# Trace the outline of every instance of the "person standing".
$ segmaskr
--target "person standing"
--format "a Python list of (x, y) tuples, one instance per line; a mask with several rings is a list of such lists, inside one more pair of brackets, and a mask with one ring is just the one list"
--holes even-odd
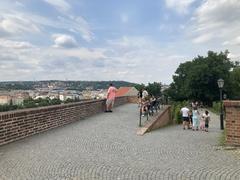
[(142, 116), (144, 116), (145, 112), (147, 112), (148, 111), (149, 97), (148, 98), (149, 95), (146, 89), (144, 87), (142, 93), (141, 106)]
[(209, 125), (210, 117), (209, 112), (206, 110), (204, 114), (202, 116), (203, 120), (205, 123), (205, 131), (208, 132)]
[(181, 107), (180, 113), (181, 112), (183, 123), (183, 129), (185, 130), (186, 125), (189, 130), (189, 111), (190, 111), (185, 105), (182, 109)]
[(114, 84), (110, 83), (107, 93), (106, 107), (106, 111), (104, 112), (112, 112), (112, 110), (114, 103), (116, 95), (117, 89), (112, 85)]
[(192, 111), (192, 117), (193, 125), (192, 129), (194, 130), (198, 130), (199, 128), (199, 118), (198, 117), (200, 113), (198, 113), (200, 112), (196, 109)]
[(146, 89), (143, 89), (142, 94), (142, 99), (146, 99), (148, 96), (149, 95)]

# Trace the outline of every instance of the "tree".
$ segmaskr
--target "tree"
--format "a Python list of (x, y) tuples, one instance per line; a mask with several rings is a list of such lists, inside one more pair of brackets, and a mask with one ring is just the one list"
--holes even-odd
[(160, 97), (161, 95), (161, 85), (162, 87), (161, 83), (155, 82), (151, 83), (148, 83), (148, 86), (146, 86), (146, 90), (147, 90), (149, 94), (154, 95), (156, 97)]
[(233, 69), (234, 70), (230, 72), (230, 84), (229, 93), (226, 94), (228, 94), (227, 96), (233, 99), (240, 99), (240, 66), (236, 67)]
[(136, 84), (134, 87), (139, 91), (145, 88), (145, 85), (143, 84)]
[(211, 105), (212, 101), (220, 99), (218, 94), (219, 90), (217, 85), (217, 81), (220, 77), (225, 80), (225, 84), (224, 88), (228, 88), (229, 84), (230, 70), (233, 66), (233, 64), (228, 57), (228, 51), (217, 53), (209, 51), (207, 57), (199, 56), (190, 61), (183, 63), (178, 67), (173, 78), (173, 82), (170, 87), (168, 91), (168, 95), (174, 100), (199, 100)]

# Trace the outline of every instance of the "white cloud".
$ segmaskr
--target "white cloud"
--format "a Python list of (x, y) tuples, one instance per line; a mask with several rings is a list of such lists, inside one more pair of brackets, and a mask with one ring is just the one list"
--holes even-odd
[(87, 41), (88, 42), (92, 41), (94, 38), (94, 36), (92, 32), (89, 24), (83, 17), (79, 16), (75, 17), (76, 16), (68, 16), (69, 19), (61, 18), (59, 19), (64, 23), (66, 23), (66, 26), (71, 27), (71, 31), (75, 33), (79, 33), (80, 32), (83, 39)]
[(20, 15), (16, 16), (12, 14), (0, 14), (0, 32), (4, 34), (13, 35), (28, 33), (36, 33), (40, 32), (40, 30), (37, 25), (36, 25), (31, 21), (30, 20), (23, 17), (19, 14)]
[(71, 8), (70, 4), (68, 3), (64, 0), (43, 0), (48, 3), (54, 7), (58, 10), (66, 12), (67, 11)]
[(233, 45), (234, 46), (235, 45), (239, 46), (240, 44), (240, 36), (237, 37), (233, 39), (229, 40), (223, 42), (222, 45), (226, 46)]
[(0, 39), (0, 47), (17, 49), (26, 49), (34, 47), (31, 43), (23, 41), (13, 41), (4, 39)]
[(79, 48), (74, 48), (70, 49), (49, 49), (47, 50), (48, 54), (52, 54), (52, 56), (57, 57), (71, 57), (78, 58), (82, 60), (97, 60), (106, 58), (106, 56), (104, 54), (105, 50), (103, 49), (97, 49)]
[(225, 45), (229, 39), (233, 39), (238, 36), (239, 36), (240, 26), (240, 10), (239, 12), (240, 6), (240, 1), (238, 0), (205, 0), (202, 4), (196, 11), (194, 17), (192, 18), (193, 30), (194, 41), (201, 42), (202, 38), (205, 42), (207, 42), (214, 39), (222, 40), (222, 41)]
[(193, 40), (194, 43), (203, 43), (207, 42), (213, 38), (214, 36), (211, 34), (204, 34), (200, 36), (199, 36), (194, 39)]
[(173, 9), (179, 13), (181, 14), (185, 14), (188, 13), (188, 10), (191, 4), (197, 0), (165, 0), (166, 6), (169, 8)]
[(147, 37), (139, 37), (123, 36), (122, 38), (108, 41), (110, 47), (111, 53), (108, 57), (106, 62), (111, 68), (112, 72), (118, 72), (117, 74), (106, 72), (109, 75), (115, 79), (127, 79), (131, 81), (142, 83), (143, 82), (145, 83), (155, 81), (167, 83), (171, 82), (171, 77), (181, 61), (184, 61), (185, 56), (179, 55), (173, 55), (173, 53), (169, 51), (167, 47), (164, 46), (160, 43), (150, 39)]
[(54, 47), (68, 48), (72, 48), (77, 46), (77, 44), (76, 40), (72, 36), (64, 34), (55, 34), (53, 35), (52, 36), (53, 40), (54, 38)]

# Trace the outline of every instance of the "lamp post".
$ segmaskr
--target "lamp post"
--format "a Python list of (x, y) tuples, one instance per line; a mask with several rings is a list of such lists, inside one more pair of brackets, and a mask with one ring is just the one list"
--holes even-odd
[(220, 127), (222, 131), (224, 128), (223, 115), (222, 100), (222, 89), (224, 85), (224, 80), (222, 79), (220, 79), (217, 81), (220, 92)]

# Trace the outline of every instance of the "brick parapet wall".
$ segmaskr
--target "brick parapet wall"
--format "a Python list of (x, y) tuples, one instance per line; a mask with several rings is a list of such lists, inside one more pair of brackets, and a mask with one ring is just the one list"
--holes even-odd
[(167, 125), (172, 123), (171, 116), (171, 106), (168, 106), (168, 105), (164, 107), (164, 111), (158, 116), (156, 118), (149, 127), (148, 130), (149, 131), (151, 131)]
[(229, 146), (230, 145), (240, 146), (240, 101), (224, 101), (224, 104), (226, 116), (226, 142)]
[[(106, 100), (92, 100), (88, 101), (73, 103), (37, 108), (26, 109), (22, 110), (12, 111), (0, 113), (0, 145), (6, 144), (31, 135), (37, 134), (44, 131), (71, 123), (85, 118), (104, 111), (105, 109), (105, 104)], [(118, 97), (115, 102), (115, 106), (123, 105), (128, 102), (128, 97)]]
[(138, 97), (136, 96), (128, 96), (128, 102), (131, 103), (137, 104), (139, 101)]

